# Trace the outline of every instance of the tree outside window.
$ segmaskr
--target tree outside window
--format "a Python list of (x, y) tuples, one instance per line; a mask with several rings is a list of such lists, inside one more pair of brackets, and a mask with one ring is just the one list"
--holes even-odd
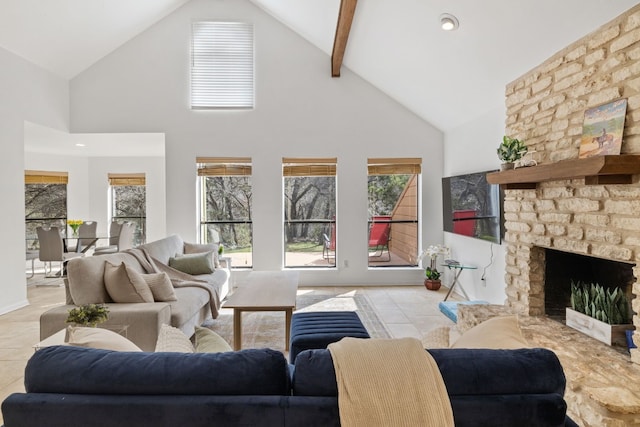
[(284, 264), (285, 268), (318, 267), (335, 267), (336, 234), (335, 229), (336, 203), (336, 159), (285, 159), (283, 160), (284, 192), (284, 226), (285, 260)]
[(231, 258), (233, 268), (252, 268), (252, 213), (251, 158), (197, 158), (198, 167), (200, 200), (200, 243), (208, 243), (221, 244), (224, 248), (223, 256)]

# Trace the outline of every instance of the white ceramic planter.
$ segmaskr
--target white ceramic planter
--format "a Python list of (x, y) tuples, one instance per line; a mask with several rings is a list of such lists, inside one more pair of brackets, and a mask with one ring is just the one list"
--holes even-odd
[(633, 324), (610, 325), (567, 307), (566, 310), (566, 325), (571, 327), (589, 336), (609, 345), (627, 346), (625, 331), (633, 328)]

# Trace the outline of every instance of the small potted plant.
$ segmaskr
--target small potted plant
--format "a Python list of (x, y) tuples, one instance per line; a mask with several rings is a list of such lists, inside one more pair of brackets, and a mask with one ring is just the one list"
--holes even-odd
[(105, 322), (108, 318), (109, 310), (104, 304), (86, 304), (70, 310), (66, 322), (78, 325), (95, 327), (100, 323)]
[(424, 285), (429, 290), (438, 290), (441, 286), (441, 282), (440, 278), (441, 274), (437, 269), (437, 259), (439, 255), (448, 255), (450, 251), (447, 247), (440, 245), (430, 245), (423, 253), (421, 257), (424, 266), (426, 260), (428, 259), (429, 264), (425, 269), (425, 276)]
[(527, 153), (528, 149), (524, 143), (518, 139), (509, 137), (505, 135), (502, 142), (497, 150), (498, 157), (503, 163), (500, 169), (504, 170), (513, 169), (515, 162), (523, 157)]

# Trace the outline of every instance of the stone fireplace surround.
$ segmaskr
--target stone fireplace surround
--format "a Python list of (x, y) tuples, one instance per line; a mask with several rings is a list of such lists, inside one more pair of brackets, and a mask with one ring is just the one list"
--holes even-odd
[[(571, 416), (583, 426), (640, 426), (640, 349), (632, 349), (630, 355), (613, 349), (545, 317), (544, 270), (545, 248), (634, 264), (631, 289), (634, 327), (640, 327), (640, 269), (637, 265), (640, 258), (640, 175), (634, 172), (631, 182), (623, 184), (602, 183), (593, 185), (593, 180), (569, 175), (537, 183), (532, 189), (506, 189), (504, 204), (506, 259), (506, 308), (522, 315), (524, 331), (535, 344), (553, 349), (559, 356), (567, 376), (567, 399)], [(506, 118), (505, 135), (523, 140), (539, 165), (548, 167), (564, 161), (578, 159), (585, 110), (621, 98), (628, 100), (621, 154), (640, 154), (640, 4), (557, 53), (540, 65), (505, 87)], [(640, 332), (635, 332), (634, 341), (640, 348)]]
[[(628, 101), (621, 154), (640, 154), (640, 4), (565, 48), (531, 71), (507, 85), (505, 90), (506, 118), (505, 134), (523, 140), (540, 166), (559, 165), (564, 161), (578, 159), (585, 109), (626, 97)], [(506, 258), (506, 305), (515, 312), (536, 316), (544, 314), (544, 271), (542, 259), (544, 252), (535, 248), (547, 248), (635, 264), (640, 260), (640, 175), (635, 174), (629, 183), (588, 185), (594, 181), (579, 177), (562, 178), (538, 183), (533, 189), (506, 189), (504, 203)], [(634, 326), (640, 326), (640, 282), (640, 266), (633, 268), (632, 303)], [(631, 360), (640, 364), (640, 349), (631, 352)], [(636, 345), (640, 344), (640, 333), (635, 333), (634, 338)]]

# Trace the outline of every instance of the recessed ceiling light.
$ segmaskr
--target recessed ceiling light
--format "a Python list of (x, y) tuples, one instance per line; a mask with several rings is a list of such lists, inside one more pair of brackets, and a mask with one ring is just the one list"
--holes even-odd
[(75, 146), (80, 147), (85, 147), (86, 145), (82, 143), (76, 143)]
[(444, 13), (440, 15), (440, 18), (441, 28), (446, 31), (450, 31), (455, 30), (459, 27), (459, 22), (457, 18), (455, 16), (448, 13)]

